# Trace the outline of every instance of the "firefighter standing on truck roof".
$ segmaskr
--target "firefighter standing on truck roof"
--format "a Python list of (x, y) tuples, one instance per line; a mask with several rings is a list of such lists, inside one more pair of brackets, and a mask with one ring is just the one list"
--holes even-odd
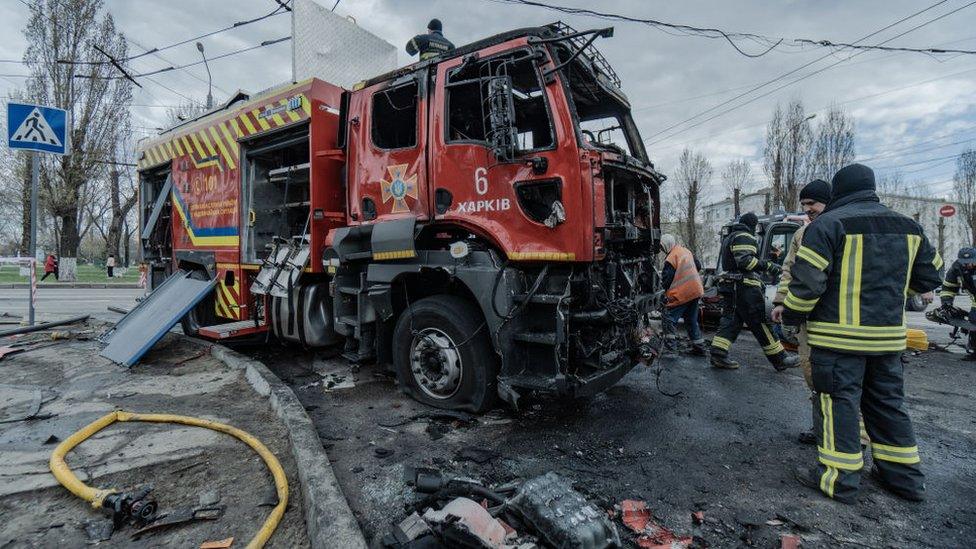
[[(953, 305), (954, 299), (962, 288), (971, 296), (976, 296), (976, 258), (976, 248), (964, 247), (959, 250), (957, 258), (946, 272), (945, 277), (941, 284), (940, 298), (943, 314), (951, 317), (956, 315), (956, 311)], [(966, 351), (971, 356), (976, 355), (976, 331), (970, 331)], [(976, 322), (976, 303), (973, 303), (966, 318), (971, 322)]]
[[(807, 225), (804, 225), (794, 232), (785, 258), (782, 265), (782, 271), (776, 294), (773, 299), (774, 307), (771, 313), (771, 320), (776, 323), (781, 323), (784, 302), (791, 279), (791, 269), (796, 259), (796, 252), (799, 247)], [(818, 179), (809, 183), (802, 188), (799, 195), (800, 204), (808, 218), (810, 222), (814, 221), (826, 206), (830, 199), (830, 185), (825, 181)], [(798, 359), (807, 385), (813, 392), (812, 381), (810, 371), (810, 348), (808, 344), (805, 330), (802, 326), (797, 336)], [(812, 431), (801, 433), (800, 441), (812, 444), (816, 441)]]
[(792, 277), (784, 303), (783, 333), (795, 335), (804, 320), (811, 349), (812, 381), (818, 396), (816, 428), (819, 464), (813, 469), (796, 470), (797, 481), (843, 503), (854, 503), (859, 488), (863, 457), (859, 438), (858, 410), (862, 411), (874, 458), (873, 474), (886, 489), (903, 498), (918, 501), (924, 499), (924, 479), (912, 424), (904, 407), (902, 351), (906, 348), (905, 300), (908, 292), (927, 292), (939, 286), (942, 261), (918, 223), (879, 204), (873, 170), (857, 163), (841, 168), (833, 177), (831, 203), (806, 230), (791, 271)]
[(662, 270), (662, 288), (666, 288), (667, 310), (665, 318), (669, 327), (669, 331), (673, 332), (678, 321), (683, 318), (689, 339), (692, 345), (691, 353), (704, 357), (707, 351), (699, 324), (699, 303), (704, 291), (700, 273), (700, 263), (688, 249), (678, 244), (675, 235), (665, 233), (661, 238), (660, 244), (662, 251), (666, 254), (665, 263)]
[(735, 369), (739, 367), (738, 363), (728, 358), (729, 349), (736, 339), (744, 323), (748, 326), (762, 347), (764, 354), (778, 372), (797, 365), (798, 359), (794, 356), (788, 356), (779, 340), (775, 337), (765, 317), (765, 302), (762, 281), (758, 273), (765, 272), (777, 274), (782, 270), (778, 264), (757, 257), (758, 249), (755, 233), (758, 219), (755, 213), (749, 212), (740, 216), (738, 222), (731, 226), (729, 236), (722, 242), (721, 259), (723, 271), (719, 286), (723, 299), (723, 313), (718, 330), (711, 343), (711, 363), (713, 367), (724, 369)]
[(420, 60), (425, 60), (439, 55), (455, 49), (455, 45), (445, 38), (442, 33), (442, 24), (440, 20), (435, 18), (428, 23), (427, 29), (428, 33), (414, 36), (406, 45), (406, 50), (409, 55), (415, 55), (419, 53)]

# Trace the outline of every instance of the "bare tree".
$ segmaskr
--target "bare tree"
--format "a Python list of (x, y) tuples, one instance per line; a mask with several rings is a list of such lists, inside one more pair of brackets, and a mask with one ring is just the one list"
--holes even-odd
[(809, 122), (812, 117), (806, 115), (802, 102), (793, 99), (787, 106), (784, 112), (778, 104), (768, 125), (764, 155), (764, 170), (772, 182), (774, 207), (781, 207), (788, 211), (795, 211), (798, 207), (798, 193), (807, 175), (813, 134)]
[(834, 106), (819, 120), (813, 145), (809, 175), (810, 179), (819, 178), (828, 182), (839, 169), (853, 162), (855, 158), (855, 128), (854, 119), (843, 110)]
[(680, 156), (677, 170), (674, 177), (676, 184), (676, 192), (679, 199), (679, 221), (683, 221), (683, 232), (682, 237), (690, 250), (700, 256), (702, 251), (701, 242), (698, 236), (698, 214), (701, 207), (700, 200), (703, 189), (713, 176), (713, 168), (705, 156), (699, 152), (693, 152), (686, 147)]
[(970, 230), (970, 242), (976, 242), (976, 149), (970, 148), (962, 153), (957, 159), (956, 172), (954, 178), (955, 197), (960, 203), (963, 217)]
[(181, 101), (177, 106), (166, 108), (167, 128), (174, 127), (194, 119), (207, 112), (206, 107), (201, 103), (186, 101)]
[(102, 162), (112, 157), (115, 138), (127, 129), (128, 110), (123, 106), (131, 101), (131, 85), (108, 60), (105, 54), (117, 59), (125, 59), (127, 50), (126, 41), (116, 29), (111, 15), (99, 16), (102, 0), (44, 0), (35, 3), (24, 34), (28, 47), (23, 57), (31, 76), (26, 83), (26, 95), (34, 102), (51, 105), (68, 110), (71, 122), (70, 135), (72, 150), (69, 155), (44, 161), (41, 182), (42, 199), (55, 218), (62, 279), (75, 279), (76, 258), (81, 240), (90, 225), (90, 219), (85, 219), (85, 200), (93, 196), (86, 187), (105, 168)]
[(751, 168), (749, 163), (743, 159), (730, 162), (723, 171), (721, 176), (726, 188), (732, 197), (735, 218), (740, 215), (740, 196), (750, 182), (751, 176)]

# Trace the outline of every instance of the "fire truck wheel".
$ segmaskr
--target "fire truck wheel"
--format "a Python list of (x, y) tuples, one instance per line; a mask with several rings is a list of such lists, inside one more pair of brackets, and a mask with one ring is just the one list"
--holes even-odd
[(493, 405), (496, 393), (497, 362), (481, 312), (465, 299), (456, 296), (438, 295), (419, 300), (401, 314), (394, 331), (393, 344), (394, 365), (400, 387), (419, 401), (432, 406), (449, 409), (461, 409), (477, 412), (485, 411)]
[[(215, 311), (215, 307), (213, 294), (212, 293), (205, 297), (181, 319), (181, 326), (185, 335), (193, 337), (197, 337), (200, 328), (217, 324), (218, 322)], [(208, 280), (206, 273), (201, 270), (193, 270), (190, 277), (197, 280)]]

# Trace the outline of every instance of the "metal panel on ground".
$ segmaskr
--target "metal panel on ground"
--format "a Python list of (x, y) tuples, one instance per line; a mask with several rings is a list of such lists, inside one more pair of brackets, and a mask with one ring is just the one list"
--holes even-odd
[(107, 344), (100, 355), (124, 366), (132, 366), (188, 312), (214, 289), (217, 279), (203, 280), (192, 277), (192, 272), (179, 270), (168, 278), (146, 298), (120, 320), (113, 329), (102, 336), (101, 341)]

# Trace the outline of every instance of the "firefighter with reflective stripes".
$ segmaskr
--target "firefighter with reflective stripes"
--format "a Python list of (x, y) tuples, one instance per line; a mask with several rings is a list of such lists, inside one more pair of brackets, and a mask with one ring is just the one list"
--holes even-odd
[(739, 221), (731, 226), (729, 236), (723, 241), (721, 255), (723, 273), (719, 285), (719, 291), (723, 298), (723, 313), (718, 330), (711, 343), (711, 363), (713, 367), (724, 369), (735, 369), (739, 367), (738, 363), (728, 358), (729, 350), (741, 330), (743, 323), (747, 325), (761, 345), (764, 353), (776, 370), (781, 371), (797, 365), (799, 360), (794, 356), (788, 356), (765, 317), (765, 302), (760, 272), (779, 274), (781, 268), (778, 264), (758, 257), (758, 242), (755, 235), (758, 218), (754, 213), (749, 212), (740, 216)]
[(409, 55), (418, 55), (421, 61), (432, 58), (455, 49), (455, 45), (444, 37), (442, 31), (442, 24), (440, 20), (435, 18), (428, 23), (427, 30), (427, 34), (417, 35), (410, 39), (406, 45), (406, 50)]
[(858, 492), (863, 461), (858, 425), (858, 409), (862, 412), (874, 459), (873, 474), (886, 489), (901, 497), (918, 501), (924, 499), (924, 478), (912, 425), (904, 406), (902, 352), (906, 347), (905, 301), (909, 292), (925, 293), (939, 286), (942, 261), (917, 222), (880, 204), (872, 169), (856, 163), (839, 170), (832, 180), (831, 203), (805, 231), (784, 302), (783, 334), (796, 334), (804, 321), (811, 349), (812, 379), (818, 402), (815, 430), (818, 449), (818, 466), (796, 471), (798, 481), (844, 503), (853, 503)]
[[(959, 250), (957, 258), (946, 272), (945, 277), (942, 282), (939, 294), (944, 314), (951, 318), (955, 316), (962, 317), (963, 311), (956, 311), (953, 304), (955, 298), (961, 290), (965, 290), (971, 297), (976, 295), (976, 249), (965, 247)], [(966, 350), (971, 355), (976, 354), (976, 331), (970, 331)], [(972, 306), (967, 317), (970, 322), (976, 322), (976, 306)]]
[(661, 237), (660, 246), (666, 257), (662, 272), (662, 288), (666, 288), (666, 310), (665, 318), (669, 327), (668, 332), (672, 333), (679, 320), (684, 319), (685, 327), (692, 345), (691, 352), (696, 355), (703, 356), (708, 354), (699, 324), (699, 303), (704, 291), (700, 273), (701, 264), (688, 249), (678, 244), (675, 235), (665, 234)]

